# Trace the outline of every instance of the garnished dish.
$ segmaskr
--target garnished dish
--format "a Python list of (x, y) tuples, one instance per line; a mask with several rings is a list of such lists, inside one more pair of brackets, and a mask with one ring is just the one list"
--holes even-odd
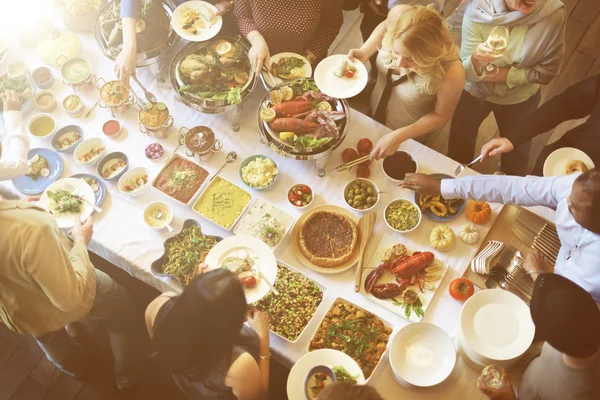
[(62, 102), (62, 106), (67, 113), (73, 115), (78, 115), (83, 109), (83, 103), (81, 99), (78, 95), (72, 94), (64, 98)]
[(136, 191), (144, 186), (148, 183), (149, 179), (147, 174), (144, 174), (131, 179), (126, 183), (124, 184), (123, 188), (124, 192), (129, 193), (135, 192)]
[(252, 188), (264, 188), (271, 185), (273, 183), (279, 172), (277, 167), (272, 159), (263, 156), (253, 157), (250, 161), (243, 161), (240, 171), (240, 176), (245, 184)]
[(250, 201), (252, 196), (244, 190), (230, 182), (218, 176), (217, 176), (199, 197), (193, 206), (194, 210), (208, 219), (227, 229), (231, 228), (240, 217), (242, 213)]
[(46, 158), (36, 153), (32, 158), (28, 160), (28, 166), (27, 170), (26, 175), (30, 177), (34, 180), (36, 180), (40, 177), (47, 177), (50, 175), (50, 171), (48, 162)]
[(158, 160), (162, 158), (164, 154), (164, 150), (161, 144), (157, 143), (153, 143), (146, 146), (145, 150), (145, 154), (148, 159), (153, 160)]
[(466, 200), (459, 198), (455, 198), (448, 200), (439, 195), (434, 196), (419, 194), (418, 197), (418, 203), (423, 214), (427, 217), (435, 216), (441, 219), (448, 220), (455, 218), (462, 210)]
[(103, 178), (108, 179), (112, 179), (118, 175), (128, 166), (127, 161), (123, 158), (114, 158), (107, 161), (104, 165), (101, 170), (101, 174)]
[(280, 78), (284, 80), (291, 80), (299, 78), (305, 77), (305, 71), (304, 66), (306, 65), (306, 61), (301, 58), (293, 56), (286, 56), (279, 58), (276, 62), (272, 62), (271, 67), (271, 71), (273, 75)]
[(314, 368), (311, 372), (316, 371), (308, 375), (306, 382), (306, 392), (308, 400), (316, 400), (323, 390), (329, 385), (336, 381), (336, 377), (333, 371), (327, 367), (323, 366), (319, 366)]
[(417, 227), (421, 220), (421, 213), (416, 204), (408, 200), (402, 199), (398, 199), (389, 203), (385, 210), (384, 214), (385, 220), (389, 227), (396, 231), (403, 233), (411, 231)]
[(178, 201), (185, 204), (189, 203), (193, 196), (197, 193), (209, 174), (207, 170), (194, 163), (180, 156), (174, 155), (168, 162), (159, 173), (152, 184), (157, 189)]
[(351, 61), (346, 55), (339, 54), (332, 55), (320, 61), (315, 69), (314, 76), (315, 82), (324, 93), (334, 97), (345, 99), (355, 96), (365, 88), (368, 80), (368, 73), (364, 64), (357, 61)]
[(568, 175), (576, 173), (582, 173), (588, 171), (588, 168), (584, 162), (580, 160), (579, 160), (570, 159), (566, 161), (564, 169), (564, 175)]
[(84, 177), (80, 179), (82, 180), (90, 186), (94, 192), (94, 193), (98, 192), (100, 188), (97, 181), (95, 179), (91, 178)]
[[(25, 104), (31, 97), (33, 93), (30, 80), (26, 75), (22, 75), (14, 77), (10, 77), (6, 74), (0, 74), (0, 93), (4, 94), (6, 90), (12, 90), (17, 94), (21, 94), (20, 99), (21, 104)], [(3, 97), (0, 97), (0, 110), (3, 110)]]
[(125, 86), (119, 81), (115, 80), (116, 81), (110, 81), (103, 85), (100, 92), (100, 97), (105, 104), (110, 107), (117, 107), (123, 104), (128, 99), (129, 95), (129, 88)]
[(153, 128), (158, 127), (164, 124), (167, 120), (169, 116), (169, 111), (167, 107), (164, 103), (161, 102), (157, 103), (148, 103), (146, 109), (141, 110), (139, 115), (139, 119), (142, 124), (147, 127)]
[[(81, 179), (74, 177), (64, 178), (50, 184), (44, 191), (40, 197), (37, 205), (47, 210), (53, 214), (59, 228), (72, 228), (75, 222), (77, 216), (82, 222), (94, 212), (93, 206), (96, 202), (96, 197), (91, 187)], [(47, 157), (51, 163), (51, 157)]]
[(435, 258), (433, 253), (416, 251), (411, 254), (405, 245), (399, 242), (391, 236), (386, 234), (382, 239), (369, 265), (379, 265), (365, 277), (361, 293), (371, 300), (379, 304), (398, 315), (413, 321), (418, 321), (423, 317), (434, 295), (446, 274), (448, 268), (445, 264)]
[(346, 185), (344, 192), (344, 198), (346, 202), (353, 210), (364, 211), (372, 209), (377, 203), (379, 198), (378, 189), (372, 181), (365, 179), (355, 179)]
[(353, 257), (358, 245), (358, 230), (355, 222), (345, 215), (335, 211), (317, 211), (301, 222), (299, 233), (299, 248), (302, 254), (313, 264), (319, 267), (329, 268), (342, 266), (351, 260)]
[(73, 130), (74, 131), (69, 131), (59, 136), (54, 147), (58, 150), (66, 149), (72, 146), (80, 140), (82, 136), (77, 131)]
[(54, 215), (75, 214), (79, 214), (81, 211), (81, 207), (83, 203), (78, 196), (73, 195), (68, 190), (64, 189), (57, 189), (56, 191), (52, 191), (48, 190), (49, 205), (49, 209)]
[(315, 335), (310, 342), (309, 351), (328, 348), (338, 350), (348, 355), (357, 362), (364, 374), (365, 378), (369, 378), (380, 360), (387, 346), (392, 329), (384, 325), (383, 321), (371, 313), (339, 298), (327, 313)]
[(222, 39), (213, 41), (208, 45), (185, 57), (180, 64), (177, 71), (179, 80), (183, 83), (179, 89), (180, 93), (189, 95), (201, 100), (211, 99), (217, 101), (224, 101), (229, 105), (242, 103), (241, 91), (249, 83), (250, 63), (242, 47), (239, 43)]
[(276, 334), (292, 342), (296, 341), (308, 324), (316, 312), (323, 298), (323, 293), (315, 283), (303, 275), (286, 267), (279, 264), (277, 270), (277, 277), (274, 286), (278, 291), (280, 295), (276, 296), (271, 292), (254, 304), (260, 310), (264, 312), (269, 316), (270, 330)]
[(218, 21), (217, 17), (212, 9), (201, 3), (200, 5), (193, 7), (187, 5), (183, 7), (179, 12), (181, 28), (187, 33), (191, 35), (196, 35), (199, 30), (203, 30), (209, 28)]
[(85, 81), (90, 77), (91, 73), (91, 69), (90, 65), (88, 61), (82, 58), (77, 58), (66, 61), (61, 68), (61, 73), (63, 78), (70, 84), (77, 84), (81, 83)]
[(353, 375), (348, 372), (344, 366), (334, 366), (333, 369), (337, 381), (342, 381), (347, 382), (351, 384), (357, 384), (357, 379), (360, 377), (357, 375)]
[(404, 179), (407, 173), (415, 173), (418, 167), (414, 158), (411, 154), (404, 151), (398, 151), (391, 156), (384, 158), (382, 165), (383, 170), (387, 177), (394, 181), (399, 181)]
[(567, 175), (578, 173), (582, 173), (594, 168), (596, 167), (592, 159), (585, 151), (572, 147), (560, 147), (549, 154), (544, 161), (543, 170), (543, 176), (545, 177)]
[(244, 250), (239, 250), (236, 255), (227, 257), (221, 264), (221, 268), (225, 268), (235, 275), (245, 288), (251, 289), (256, 287), (259, 282), (260, 276), (256, 270), (256, 262), (249, 256), (248, 252)]
[(78, 161), (82, 163), (86, 163), (92, 161), (104, 152), (105, 148), (104, 146), (99, 146), (101, 147), (93, 147), (88, 150), (78, 158)]
[(273, 205), (261, 199), (257, 199), (241, 218), (240, 222), (235, 229), (235, 234), (252, 236), (259, 239), (274, 249), (279, 245), (295, 221), (291, 216)]
[(342, 59), (338, 63), (336, 67), (333, 72), (336, 77), (352, 79), (356, 75), (357, 69), (351, 61)]
[(301, 208), (306, 207), (311, 204), (314, 198), (313, 192), (311, 188), (307, 185), (303, 184), (296, 184), (289, 189), (287, 197), (289, 202), (296, 207)]

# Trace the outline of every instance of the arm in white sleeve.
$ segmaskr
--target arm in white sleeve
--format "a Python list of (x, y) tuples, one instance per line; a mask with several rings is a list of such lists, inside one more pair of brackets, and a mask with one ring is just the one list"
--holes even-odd
[(569, 195), (576, 176), (571, 175), (567, 176), (542, 178), (531, 176), (526, 177), (482, 175), (451, 179), (444, 179), (441, 183), (441, 195), (446, 198), (468, 198), (491, 202), (524, 206), (544, 206), (552, 208), (556, 208), (559, 202)]
[(22, 132), (22, 115), (20, 111), (8, 111), (4, 113), (4, 120), (7, 131), (3, 144), (2, 152), (0, 156), (0, 181), (13, 179), (23, 175), (27, 172), (27, 156), (30, 146), (29, 138)]

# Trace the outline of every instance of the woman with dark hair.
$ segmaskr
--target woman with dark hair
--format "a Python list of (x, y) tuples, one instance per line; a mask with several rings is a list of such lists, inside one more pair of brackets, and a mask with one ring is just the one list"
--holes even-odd
[[(267, 315), (254, 308), (248, 309), (242, 285), (232, 273), (224, 269), (218, 269), (200, 275), (193, 280), (180, 296), (170, 292), (163, 294), (150, 303), (146, 311), (146, 322), (148, 330), (160, 359), (172, 373), (175, 383), (189, 399), (250, 400), (265, 399), (268, 393), (270, 352), (269, 345), (269, 325)], [(250, 327), (243, 326), (246, 318)]]

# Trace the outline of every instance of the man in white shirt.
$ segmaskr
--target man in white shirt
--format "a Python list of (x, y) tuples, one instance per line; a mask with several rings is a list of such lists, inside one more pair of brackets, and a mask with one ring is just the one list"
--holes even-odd
[(436, 179), (424, 174), (408, 174), (400, 186), (424, 194), (441, 195), (445, 198), (469, 198), (485, 201), (524, 206), (545, 206), (556, 210), (555, 223), (561, 243), (561, 248), (555, 265), (554, 272), (573, 281), (590, 293), (596, 302), (600, 304), (600, 228), (600, 170), (593, 169), (581, 174), (543, 178), (530, 176), (526, 177), (484, 175), (442, 180)]
[(30, 146), (29, 139), (22, 130), (22, 121), (21, 104), (19, 99), (13, 91), (7, 91), (3, 96), (3, 114), (6, 131), (5, 136), (0, 138), (0, 181), (9, 180), (25, 175), (27, 171), (27, 156)]

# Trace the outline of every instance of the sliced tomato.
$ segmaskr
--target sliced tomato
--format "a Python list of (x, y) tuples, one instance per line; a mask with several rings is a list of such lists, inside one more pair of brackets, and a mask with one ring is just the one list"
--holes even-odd
[(345, 76), (348, 78), (353, 78), (354, 74), (355, 74), (354, 71), (350, 70), (351, 69), (347, 69), (345, 72)]
[(450, 284), (449, 289), (450, 295), (455, 299), (461, 301), (467, 300), (469, 298), (474, 294), (474, 286), (472, 282), (465, 278), (458, 278), (453, 280)]

